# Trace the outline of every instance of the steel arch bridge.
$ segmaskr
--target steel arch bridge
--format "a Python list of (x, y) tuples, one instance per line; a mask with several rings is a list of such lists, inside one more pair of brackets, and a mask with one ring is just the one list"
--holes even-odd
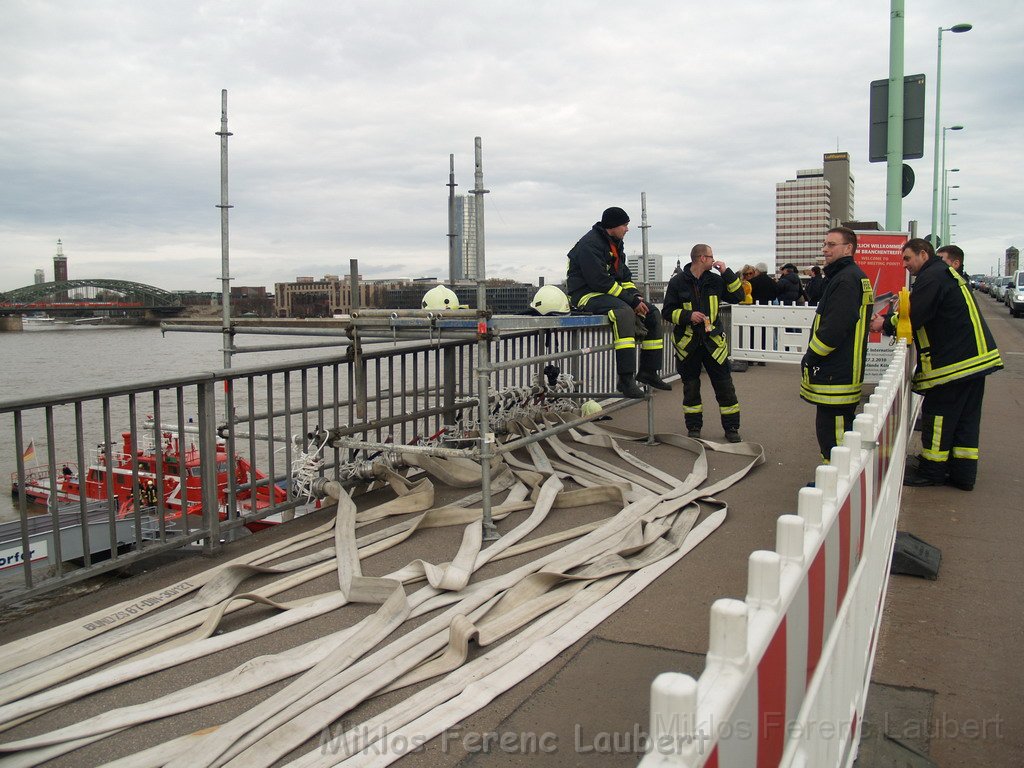
[(0, 295), (0, 314), (17, 314), (29, 312), (42, 312), (71, 314), (85, 311), (100, 312), (140, 312), (149, 311), (164, 314), (176, 314), (184, 308), (176, 294), (156, 287), (131, 281), (106, 279), (78, 279), (29, 285)]

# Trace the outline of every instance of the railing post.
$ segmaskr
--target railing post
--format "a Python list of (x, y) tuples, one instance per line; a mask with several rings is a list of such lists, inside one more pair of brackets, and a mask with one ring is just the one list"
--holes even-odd
[[(215, 382), (212, 378), (201, 384), (198, 389), (199, 444), (202, 487), (202, 502), (204, 527), (209, 534), (205, 540), (204, 554), (213, 554), (220, 549), (220, 512), (217, 494), (217, 481), (216, 442), (217, 432), (215, 404), (216, 400)], [(187, 491), (182, 488), (182, 497), (183, 515), (187, 514), (188, 506)], [(229, 471), (234, 472), (233, 462), (235, 457), (229, 457)], [(180, 446), (184, 451), (184, 442)]]

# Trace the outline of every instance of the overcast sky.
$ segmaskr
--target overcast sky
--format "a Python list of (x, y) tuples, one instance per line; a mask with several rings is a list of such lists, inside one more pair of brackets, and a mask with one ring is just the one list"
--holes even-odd
[[(268, 286), (303, 275), (346, 274), (355, 257), (365, 278), (447, 275), (448, 156), (453, 153), (460, 192), (473, 187), (474, 136), (482, 136), (488, 277), (561, 280), (567, 251), (610, 204), (627, 209), (635, 227), (625, 240), (630, 253), (641, 249), (641, 193), (646, 192), (650, 251), (674, 259), (705, 241), (730, 265), (774, 259), (774, 187), (837, 149), (851, 153), (857, 218), (885, 221), (885, 163), (867, 163), (869, 82), (888, 77), (890, 3), (879, 0), (584, 2), (392, 1), (387, 0), (170, 2), (0, 0), (0, 291), (29, 284), (37, 267), (52, 281), (52, 256), (61, 237), (72, 278), (128, 278), (170, 289), (220, 290), (220, 90), (229, 91), (231, 269), (235, 284)], [(905, 74), (927, 74), (926, 157), (910, 162), (918, 176), (902, 218), (920, 220), (922, 236), (930, 230), (936, 29), (969, 21), (971, 33), (943, 35), (942, 125), (963, 124), (967, 130), (947, 135), (947, 167), (956, 167), (955, 238), (966, 250), (969, 271), (991, 271), (1009, 244), (1024, 248), (1024, 17), (1018, 0), (906, 0)]]

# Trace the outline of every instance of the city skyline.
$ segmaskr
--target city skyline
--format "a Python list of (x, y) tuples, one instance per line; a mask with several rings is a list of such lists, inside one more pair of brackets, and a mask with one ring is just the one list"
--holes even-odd
[[(708, 242), (730, 264), (773, 260), (775, 183), (834, 146), (849, 152), (857, 186), (857, 217), (884, 220), (885, 165), (867, 163), (870, 82), (888, 74), (889, 3), (822, 3), (809, 15), (803, 2), (702, 7), (640, 1), (623, 21), (621, 6), (609, 2), (505, 5), (367, 3), (180, 3), (171, 8), (91, 0), (70, 6), (10, 0), (0, 36), (4, 88), (0, 89), (0, 150), (6, 177), (0, 193), (0, 291), (30, 284), (33, 268), (48, 268), (56, 239), (62, 238), (80, 276), (122, 275), (183, 289), (216, 290), (220, 282), (219, 147), (221, 88), (228, 92), (231, 277), (244, 284), (271, 284), (295, 275), (345, 272), (353, 257), (367, 276), (447, 275), (449, 157), (453, 154), (459, 195), (474, 185), (474, 136), (482, 137), (487, 274), (528, 281), (561, 279), (566, 252), (610, 204), (624, 207), (633, 219), (626, 249), (640, 252), (640, 194), (647, 194), (650, 252), (682, 258), (695, 242)], [(1019, 128), (1024, 108), (1015, 74), (1024, 62), (1019, 43), (1024, 21), (1008, 0), (972, 7), (943, 0), (905, 5), (905, 74), (926, 74), (926, 137), (931, 131), (937, 27), (973, 23), (968, 34), (948, 35), (943, 48), (943, 124), (965, 126), (946, 141), (947, 165), (957, 168), (953, 223), (971, 268), (987, 272), (1010, 245), (1024, 243), (1024, 223), (1017, 207), (1024, 185), (1015, 170), (1024, 160)], [(923, 159), (909, 162), (917, 174), (916, 188), (903, 202), (903, 219), (931, 220), (931, 146)]]

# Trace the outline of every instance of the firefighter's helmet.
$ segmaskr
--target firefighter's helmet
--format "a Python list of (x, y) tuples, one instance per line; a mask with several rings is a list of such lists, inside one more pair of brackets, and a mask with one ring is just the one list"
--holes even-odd
[(555, 285), (543, 285), (535, 294), (530, 303), (531, 308), (543, 315), (556, 314), (568, 314), (570, 310), (569, 302), (565, 293)]
[(422, 300), (422, 308), (426, 310), (453, 310), (459, 308), (459, 301), (456, 293), (446, 286), (442, 285), (438, 285), (425, 293)]

